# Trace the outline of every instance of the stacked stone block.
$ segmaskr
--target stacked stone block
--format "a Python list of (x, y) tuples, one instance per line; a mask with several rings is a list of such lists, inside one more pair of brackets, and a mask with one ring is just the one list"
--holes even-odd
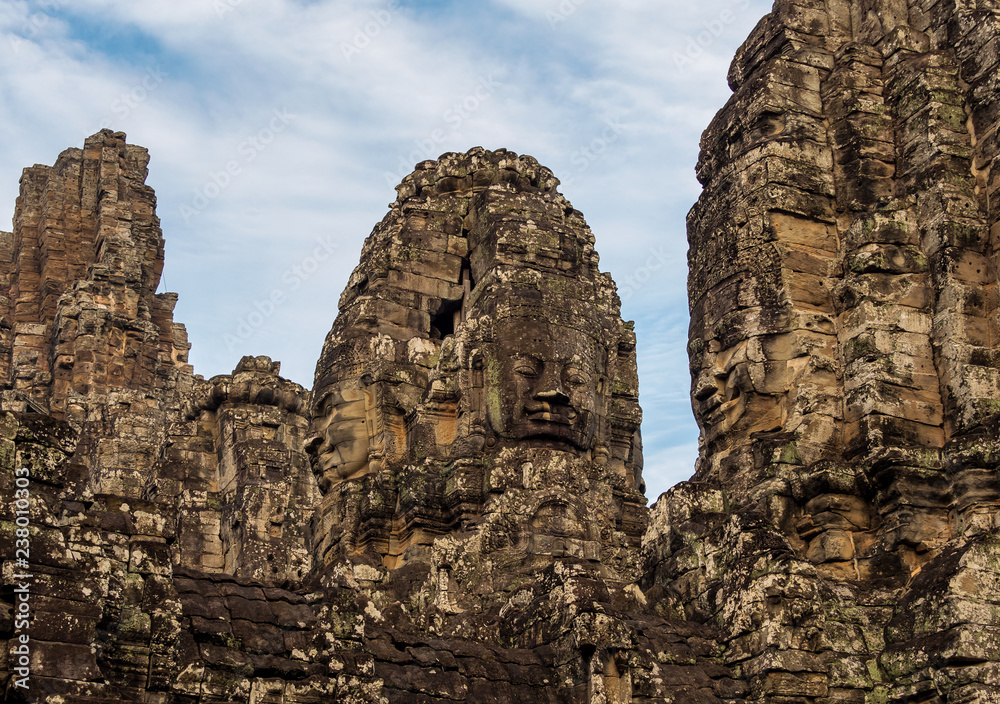
[[(698, 173), (706, 190), (690, 215), (693, 398), (704, 442), (694, 483), (679, 485), (658, 503), (645, 543), (650, 589), (663, 589), (672, 610), (722, 626), (727, 664), (744, 674), (753, 701), (993, 701), (997, 684), (989, 667), (1000, 655), (989, 632), (998, 614), (975, 580), (952, 582), (959, 565), (996, 559), (988, 534), (998, 524), (992, 435), (996, 426), (996, 262), (992, 242), (995, 214), (988, 187), (994, 156), (995, 119), (995, 71), (998, 10), (995, 3), (907, 2), (791, 2), (779, 1), (739, 51), (729, 74), (735, 94), (704, 135)], [(753, 383), (754, 348), (779, 384)], [(785, 154), (785, 169), (756, 166), (770, 155)]]
[[(49, 166), (26, 169), (12, 233), (0, 233), (0, 401), (0, 488), (12, 497), (25, 470), (31, 476), (31, 553), (26, 566), (4, 553), (0, 627), (11, 646), (0, 653), (5, 701), (26, 700), (16, 683), (15, 635), (31, 634), (32, 699), (72, 702), (570, 702), (979, 703), (1000, 697), (1000, 465), (997, 342), (997, 128), (1000, 10), (992, 0), (779, 0), (740, 49), (728, 75), (735, 94), (705, 133), (697, 173), (706, 190), (689, 216), (692, 398), (703, 439), (695, 476), (644, 508), (635, 339), (582, 216), (558, 193), (556, 177), (529, 157), (478, 148), (420, 164), (365, 244), (322, 352), (312, 393), (280, 377), (278, 364), (265, 357), (244, 357), (231, 375), (193, 377), (183, 327), (173, 322), (174, 294), (156, 294), (163, 249), (143, 150), (106, 130)], [(23, 571), (30, 572), (33, 617), (27, 628), (16, 620)], [(17, 537), (16, 503), (3, 503), (0, 523), (5, 545)]]

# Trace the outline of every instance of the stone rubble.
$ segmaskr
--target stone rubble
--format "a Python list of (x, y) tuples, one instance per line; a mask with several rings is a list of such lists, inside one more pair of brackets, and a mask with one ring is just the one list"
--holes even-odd
[[(6, 701), (206, 703), (654, 702), (814, 704), (907, 702), (970, 703), (1000, 702), (1000, 362), (998, 356), (1000, 9), (995, 0), (779, 0), (740, 49), (728, 74), (734, 95), (705, 132), (697, 172), (705, 191), (689, 215), (692, 403), (702, 436), (695, 475), (645, 507), (635, 335), (582, 216), (557, 190), (557, 177), (530, 157), (479, 148), (419, 164), (368, 239), (344, 293), (308, 390), (281, 377), (277, 361), (245, 355), (232, 373), (204, 380), (188, 365), (186, 331), (172, 319), (175, 294), (156, 294), (165, 251), (152, 190), (145, 183), (148, 153), (107, 129), (23, 176), (11, 233), (0, 233), (0, 523), (3, 542), (0, 673)], [(18, 469), (30, 471), (30, 565), (14, 561)], [(30, 635), (30, 689), (18, 688), (18, 635)], [(31, 625), (17, 625), (18, 586), (30, 577)]]

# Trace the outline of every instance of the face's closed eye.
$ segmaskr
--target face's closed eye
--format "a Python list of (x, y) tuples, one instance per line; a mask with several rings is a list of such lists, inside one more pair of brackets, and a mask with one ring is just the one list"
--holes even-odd
[(564, 369), (563, 380), (566, 385), (574, 388), (578, 388), (589, 384), (591, 380), (590, 376), (582, 368), (572, 365)]
[(540, 363), (536, 360), (525, 357), (516, 359), (512, 370), (518, 375), (525, 378), (531, 379), (538, 378)]

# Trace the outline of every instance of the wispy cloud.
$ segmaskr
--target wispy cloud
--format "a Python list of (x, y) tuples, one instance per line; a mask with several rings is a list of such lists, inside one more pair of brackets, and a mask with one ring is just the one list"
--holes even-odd
[(663, 492), (679, 482), (689, 479), (693, 473), (695, 461), (698, 456), (698, 443), (694, 441), (668, 446), (653, 446), (652, 452), (647, 448), (644, 458), (644, 478), (647, 488), (646, 494), (650, 504), (654, 503)]
[[(603, 268), (621, 281), (645, 279), (624, 302), (624, 314), (637, 320), (649, 494), (653, 497), (680, 476), (667, 468), (695, 439), (687, 398), (684, 215), (700, 191), (693, 175), (700, 133), (729, 95), (724, 76), (735, 48), (769, 7), (769, 0), (715, 0), (677, 5), (656, 0), (487, 0), (483, 2), (394, 0), (10, 0), (0, 4), (0, 113), (7, 137), (0, 159), (0, 198), (11, 214), (22, 167), (52, 160), (65, 147), (81, 145), (83, 134), (108, 123), (151, 151), (150, 173), (168, 246), (163, 288), (181, 293), (175, 317), (188, 326), (196, 371), (208, 375), (230, 371), (244, 352), (280, 358), (284, 374), (308, 386), (324, 335), (336, 315), (336, 303), (367, 235), (396, 195), (385, 176), (397, 177), (414, 164), (401, 163), (480, 145), (532, 154), (567, 182), (562, 189), (585, 214), (596, 235)], [(234, 354), (219, 331), (235, 330), (275, 289), (285, 296)], [(284, 273), (310, 256), (320, 236), (340, 246), (294, 290), (280, 285)], [(238, 147), (269, 125), (276, 109), (295, 116), (251, 161)], [(701, 51), (682, 67), (674, 58), (692, 43)], [(181, 213), (200, 193), (207, 202), (192, 218)], [(648, 262), (654, 250), (671, 262), (653, 271)]]

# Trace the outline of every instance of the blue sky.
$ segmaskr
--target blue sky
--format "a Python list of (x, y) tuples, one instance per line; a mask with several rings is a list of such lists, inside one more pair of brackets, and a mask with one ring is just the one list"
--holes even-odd
[[(180, 293), (175, 319), (187, 325), (196, 372), (208, 376), (230, 372), (243, 354), (266, 354), (282, 362), (282, 374), (310, 388), (315, 361), (362, 243), (396, 196), (392, 187), (417, 161), (479, 145), (533, 155), (564, 181), (561, 190), (585, 216), (595, 234), (602, 268), (616, 278), (623, 300), (623, 317), (636, 320), (648, 494), (652, 498), (692, 473), (698, 437), (688, 398), (685, 215), (701, 191), (693, 174), (700, 134), (731, 93), (724, 80), (732, 54), (771, 4), (762, 0), (703, 0), (697, 3), (656, 0), (298, 0), (5, 0), (0, 6), (0, 120), (5, 136), (0, 162), (0, 200), (7, 213), (0, 228), (9, 229), (22, 167), (54, 161), (59, 152), (107, 125), (151, 151), (149, 184), (155, 187), (168, 255), (161, 289)], [(271, 309), (266, 302), (275, 290), (285, 302)]]

